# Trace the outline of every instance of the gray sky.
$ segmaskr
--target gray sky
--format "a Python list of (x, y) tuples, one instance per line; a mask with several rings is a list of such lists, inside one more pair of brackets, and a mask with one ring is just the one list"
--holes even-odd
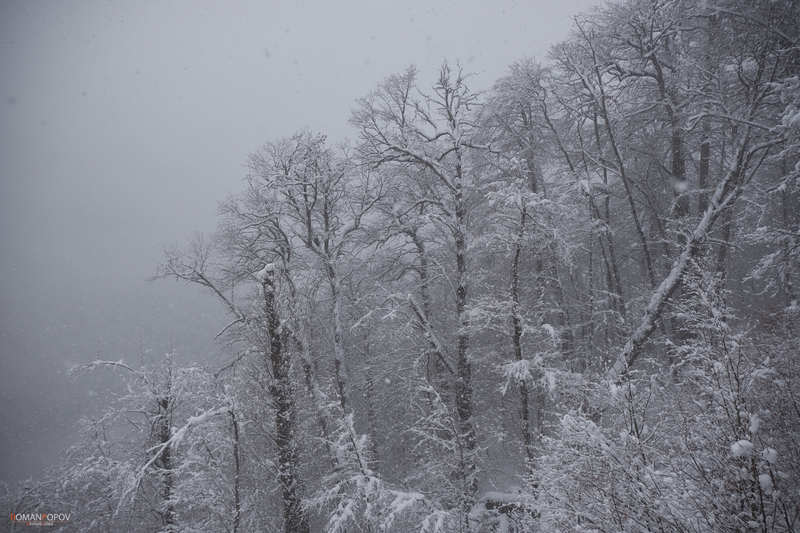
[(366, 94), (383, 78), (415, 63), (423, 78), (432, 78), (443, 58), (461, 61), (466, 70), (476, 73), (475, 88), (487, 88), (514, 60), (524, 56), (544, 57), (549, 46), (566, 36), (570, 17), (596, 3), (588, 0), (514, 2), (510, 0), (402, 1), (199, 2), (188, 1), (3, 1), (0, 5), (0, 376), (0, 480), (15, 480), (40, 473), (71, 440), (76, 419), (92, 409), (102, 381), (68, 378), (64, 371), (75, 363), (100, 357), (136, 361), (142, 351), (177, 349), (185, 360), (208, 361), (219, 355), (212, 339), (223, 318), (212, 302), (194, 290), (170, 282), (146, 283), (166, 245), (185, 241), (196, 231), (213, 231), (217, 202), (240, 188), (246, 156), (264, 142), (305, 127), (322, 130), (337, 139), (351, 134), (347, 121), (355, 99)]

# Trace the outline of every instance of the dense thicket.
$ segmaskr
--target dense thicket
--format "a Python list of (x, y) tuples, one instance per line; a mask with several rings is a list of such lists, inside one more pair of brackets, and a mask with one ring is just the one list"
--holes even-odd
[(130, 376), (130, 390), (98, 420), (86, 420), (85, 444), (71, 451), (64, 466), (11, 499), (10, 507), (74, 509), (76, 531), (183, 531), (460, 531), (795, 531), (800, 529), (800, 303), (800, 31), (799, 2), (623, 0), (576, 19), (568, 39), (554, 47), (547, 62), (518, 61), (485, 93), (476, 92), (458, 66), (446, 63), (430, 84), (413, 69), (391, 76), (358, 102), (350, 120), (357, 134), (351, 143), (334, 147), (323, 134), (304, 131), (267, 144), (251, 156), (244, 191), (222, 203), (219, 233), (168, 254), (158, 274), (203, 286), (231, 315), (220, 333), (234, 357), (210, 370), (175, 368), (171, 359), (151, 369), (97, 360)]

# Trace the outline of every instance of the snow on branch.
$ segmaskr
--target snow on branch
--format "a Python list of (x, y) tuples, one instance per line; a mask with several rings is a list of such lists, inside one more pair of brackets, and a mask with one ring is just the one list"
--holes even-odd
[(431, 346), (437, 357), (451, 374), (454, 374), (454, 370), (445, 357), (445, 353), (443, 346), (434, 331), (429, 321), (425, 316), (425, 314), (419, 306), (411, 294), (409, 294), (407, 299), (411, 308), (424, 332), (424, 336)]
[(185, 424), (177, 430), (173, 430), (168, 440), (150, 448), (147, 451), (151, 456), (149, 460), (140, 468), (129, 485), (123, 492), (117, 507), (117, 513), (121, 509), (126, 500), (136, 491), (141, 484), (147, 472), (162, 455), (166, 449), (176, 449), (187, 436), (191, 429), (206, 423), (216, 416), (226, 414), (230, 411), (230, 406), (226, 405), (207, 410), (199, 414), (188, 418)]
[(342, 533), (350, 530), (351, 525), (358, 525), (365, 522), (376, 526), (381, 531), (387, 531), (401, 519), (412, 519), (423, 512), (438, 510), (421, 492), (393, 486), (383, 480), (381, 476), (370, 469), (367, 460), (368, 438), (364, 435), (359, 435), (354, 428), (353, 414), (351, 413), (341, 418), (337, 430), (338, 436), (331, 444), (335, 451), (336, 467), (323, 484), (323, 488), (304, 503), (307, 508), (330, 508), (325, 530), (330, 533)]
[(145, 373), (129, 366), (120, 359), (119, 361), (101, 360), (97, 360), (73, 366), (68, 370), (68, 374), (73, 375), (80, 373), (93, 371), (98, 368), (103, 367), (109, 367), (123, 369), (132, 374), (146, 383), (150, 383)]
[(696, 255), (712, 228), (715, 221), (723, 210), (733, 205), (738, 197), (742, 194), (747, 181), (747, 166), (757, 153), (779, 143), (782, 139), (774, 139), (748, 148), (746, 142), (741, 144), (737, 152), (736, 165), (717, 186), (702, 217), (688, 237), (681, 252), (674, 261), (668, 274), (654, 290), (640, 322), (619, 353), (615, 362), (605, 375), (606, 380), (616, 382), (624, 375), (640, 354), (640, 350), (655, 329), (657, 322), (665, 305), (683, 277), (692, 258)]

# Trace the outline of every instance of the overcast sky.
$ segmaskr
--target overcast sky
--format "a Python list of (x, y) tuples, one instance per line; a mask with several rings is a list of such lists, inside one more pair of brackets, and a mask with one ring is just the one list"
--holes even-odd
[(476, 76), (473, 86), (486, 89), (513, 61), (527, 55), (544, 59), (549, 46), (566, 36), (570, 17), (595, 3), (587, 0), (517, 2), (509, 0), (406, 1), (206, 2), (188, 1), (4, 1), (0, 3), (0, 377), (0, 479), (11, 481), (40, 474), (73, 438), (75, 421), (97, 402), (99, 382), (66, 377), (67, 367), (99, 357), (137, 361), (141, 353), (176, 349), (185, 360), (209, 361), (220, 356), (211, 338), (224, 323), (211, 301), (194, 290), (169, 282), (146, 283), (166, 246), (214, 229), (217, 202), (240, 189), (246, 156), (264, 142), (307, 127), (324, 131), (337, 140), (351, 134), (347, 121), (355, 99), (366, 94), (385, 77), (415, 63), (423, 79), (431, 79), (444, 58), (459, 61)]

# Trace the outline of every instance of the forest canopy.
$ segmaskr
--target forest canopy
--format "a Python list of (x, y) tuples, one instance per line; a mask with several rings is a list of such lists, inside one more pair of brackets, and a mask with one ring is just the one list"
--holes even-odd
[(216, 335), (231, 357), (208, 367), (178, 365), (170, 354), (153, 366), (95, 359), (74, 372), (109, 368), (125, 379), (127, 388), (97, 417), (84, 419), (80, 442), (42, 480), (6, 494), (7, 509), (73, 511), (67, 531), (491, 532), (564, 531), (787, 532), (800, 530), (800, 181), (800, 3), (794, 0), (740, 1), (621, 0), (575, 18), (570, 34), (542, 61), (519, 59), (490, 87), (479, 91), (459, 62), (444, 62), (438, 72), (419, 72), (413, 67), (390, 76), (353, 104), (351, 140), (333, 144), (323, 132), (303, 130), (267, 142), (249, 157), (241, 191), (220, 203), (218, 232), (167, 251), (155, 277), (201, 286), (229, 314)]

